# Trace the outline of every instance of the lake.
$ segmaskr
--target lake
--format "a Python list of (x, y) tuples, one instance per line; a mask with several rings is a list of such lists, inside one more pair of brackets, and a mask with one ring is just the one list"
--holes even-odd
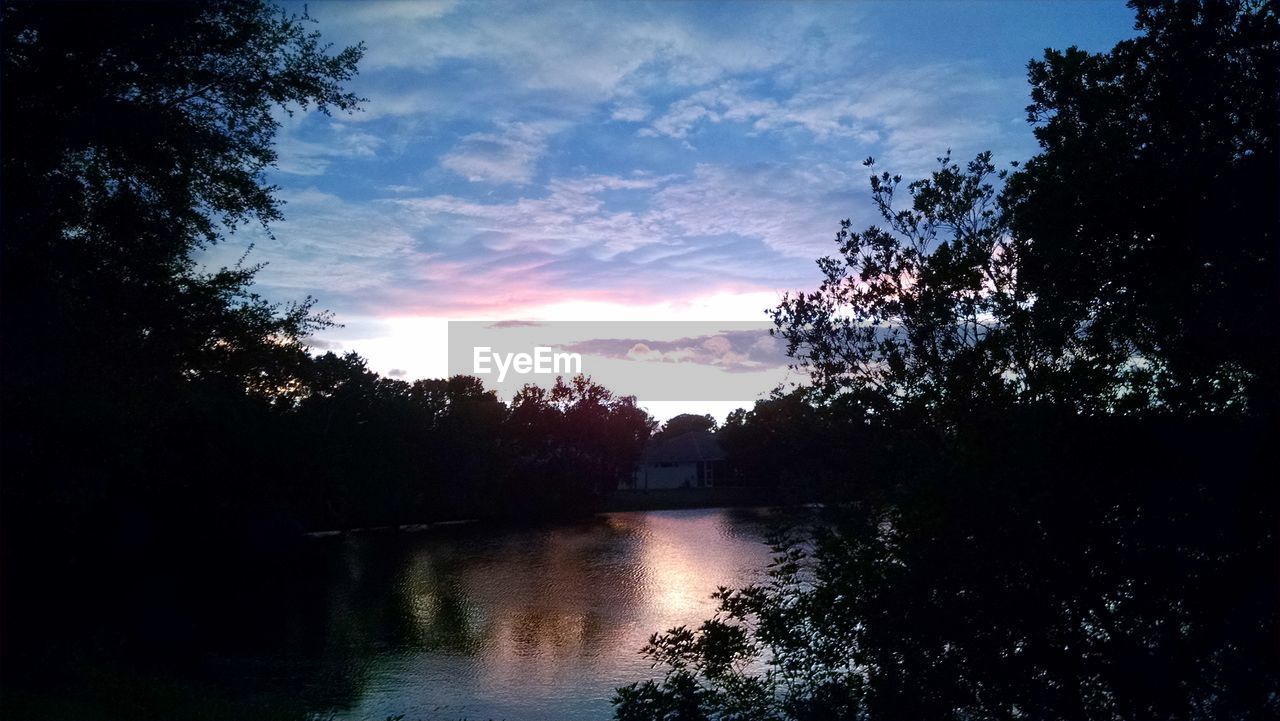
[(772, 555), (765, 539), (783, 513), (764, 509), (701, 509), (608, 513), (568, 522), (523, 527), (481, 523), (435, 527), (417, 532), (367, 532), (306, 539), (281, 549), (271, 545), (228, 545), (222, 536), (169, 547), (169, 554), (74, 571), (80, 582), (25, 611), (20, 629), (35, 641), (21, 660), (6, 663), (0, 717), (29, 719), (239, 721), (320, 719), (379, 721), (402, 715), (408, 721), (507, 719), (511, 721), (585, 721), (612, 717), (611, 697), (617, 687), (655, 676), (640, 652), (651, 634), (683, 624), (696, 625), (714, 613), (712, 591), (761, 579)]
[(765, 539), (783, 514), (765, 509), (704, 509), (610, 513), (537, 527), (479, 523), (436, 527), (416, 532), (364, 532), (309, 539), (286, 548), (243, 546), (237, 550), (212, 537), (206, 544), (173, 546), (169, 557), (103, 568), (105, 581), (82, 583), (24, 615), (24, 629), (41, 640), (21, 665), (8, 664), (2, 716), (16, 718), (146, 721), (150, 719), (383, 721), (401, 715), (409, 721), (504, 719), (511, 721), (584, 721), (610, 718), (615, 688), (655, 676), (640, 652), (651, 634), (683, 624), (696, 625), (714, 613), (712, 591), (761, 579), (772, 555)]
[(328, 569), (324, 604), (296, 632), (314, 635), (303, 644), (314, 651), (302, 655), (286, 642), (279, 658), (227, 657), (224, 670), (234, 676), (268, 670), (297, 692), (312, 696), (306, 704), (312, 714), (348, 721), (386, 718), (402, 714), (408, 719), (591, 720), (611, 717), (610, 698), (617, 687), (654, 676), (640, 650), (653, 632), (707, 619), (716, 606), (710, 595), (720, 585), (741, 585), (759, 578), (772, 556), (765, 540), (773, 514), (748, 508), (606, 513), (583, 521), (536, 528), (505, 528), (478, 524), (437, 528), (413, 534), (352, 534), (315, 541)]

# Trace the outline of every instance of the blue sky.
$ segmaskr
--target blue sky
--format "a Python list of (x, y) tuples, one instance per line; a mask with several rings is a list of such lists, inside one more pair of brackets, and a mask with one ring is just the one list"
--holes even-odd
[(331, 117), (300, 113), (282, 119), (279, 167), (270, 175), (287, 204), (273, 236), (243, 231), (210, 252), (209, 264), (231, 263), (253, 242), (252, 260), (269, 263), (259, 280), (267, 296), (284, 301), (312, 294), (345, 325), (319, 336), (317, 347), (359, 351), (380, 371), (410, 378), (444, 374), (444, 322), (451, 319), (652, 320), (754, 320), (785, 291), (816, 285), (815, 257), (828, 253), (842, 217), (860, 226), (873, 222), (863, 158), (909, 178), (928, 172), (948, 148), (961, 160), (989, 148), (1000, 163), (1028, 158), (1036, 149), (1026, 118), (1026, 62), (1050, 47), (1103, 51), (1132, 33), (1132, 13), (1119, 2), (733, 3), (308, 3), (326, 38), (339, 45), (364, 40), (368, 49), (353, 90), (369, 99), (361, 113)]

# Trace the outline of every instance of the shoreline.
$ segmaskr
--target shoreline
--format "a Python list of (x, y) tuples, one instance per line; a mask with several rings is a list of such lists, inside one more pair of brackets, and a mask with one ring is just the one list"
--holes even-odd
[[(789, 505), (776, 490), (756, 487), (720, 487), (716, 488), (689, 488), (616, 491), (593, 511), (581, 515), (585, 516), (619, 512), (756, 507), (768, 507)], [(389, 533), (417, 533), (444, 527), (453, 527), (480, 523), (492, 519), (468, 518), (427, 522), (304, 532), (304, 538), (320, 539), (352, 534)]]

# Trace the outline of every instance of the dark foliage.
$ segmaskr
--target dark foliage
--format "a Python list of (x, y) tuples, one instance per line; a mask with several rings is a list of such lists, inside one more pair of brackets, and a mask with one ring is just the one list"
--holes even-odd
[(817, 291), (787, 296), (772, 315), (797, 364), (815, 379), (813, 391), (778, 397), (730, 418), (720, 435), (739, 465), (786, 484), (793, 452), (806, 477), (828, 479), (825, 521), (810, 533), (780, 540), (771, 583), (720, 592), (720, 613), (697, 629), (679, 628), (654, 636), (646, 652), (664, 676), (622, 689), (615, 700), (619, 719), (1267, 719), (1280, 714), (1280, 494), (1274, 481), (1280, 289), (1277, 225), (1280, 20), (1271, 2), (1135, 0), (1139, 36), (1102, 55), (1051, 51), (1030, 66), (1033, 105), (1028, 108), (1042, 151), (1019, 171), (998, 174), (988, 153), (963, 166), (945, 157), (932, 177), (909, 184), (910, 208), (893, 207), (901, 177), (873, 175), (871, 192), (886, 225), (855, 232), (846, 220), (836, 238), (840, 255), (818, 261), (825, 278)]
[(895, 433), (880, 451), (902, 460), (896, 471), (856, 466), (861, 489), (827, 512), (816, 530), (781, 539), (770, 583), (720, 593), (721, 611), (698, 629), (680, 628), (654, 637), (647, 652), (664, 676), (619, 691), (618, 719), (861, 719), (865, 718), (1048, 719), (1272, 718), (1277, 711), (1280, 576), (1276, 567), (1276, 488), (1265, 469), (1271, 425), (1244, 420), (1084, 419), (1074, 414), (1001, 413), (969, 417), (961, 434), (945, 439), (926, 431)]
[[(330, 54), (304, 21), (255, 4), (219, 3), (200, 5), (89, 5), (7, 4), (3, 7), (3, 215), (2, 304), (6, 526), (81, 520), (110, 506), (181, 502), (185, 510), (222, 510), (207, 501), (257, 492), (238, 466), (271, 457), (274, 438), (260, 431), (308, 361), (301, 339), (328, 321), (310, 312), (311, 303), (274, 307), (251, 290), (252, 266), (201, 273), (192, 252), (245, 222), (268, 222), (280, 213), (261, 172), (273, 161), (274, 108), (354, 109), (358, 100), (339, 86), (354, 73), (360, 47)], [(223, 496), (225, 484), (247, 484)]]
[[(263, 173), (277, 159), (273, 146), (280, 111), (356, 112), (360, 100), (345, 89), (363, 49), (325, 46), (309, 21), (256, 1), (195, 3), (4, 3), (0, 10), (3, 214), (0, 259), (1, 552), (3, 716), (57, 716), (58, 690), (91, 684), (83, 674), (113, 666), (143, 677), (186, 652), (224, 645), (207, 614), (234, 609), (239, 597), (206, 579), (237, 578), (244, 594), (295, 560), (302, 531), (477, 517), (580, 513), (591, 510), (631, 465), (653, 425), (644, 411), (584, 378), (524, 392), (510, 408), (471, 377), (409, 383), (377, 376), (356, 355), (312, 357), (305, 339), (331, 321), (308, 300), (276, 306), (254, 292), (251, 264), (204, 273), (194, 259), (198, 250), (249, 224), (267, 224), (281, 217), (281, 206)], [(79, 609), (86, 590), (113, 589), (88, 615)], [(100, 698), (93, 715), (119, 718), (125, 709)], [(77, 665), (87, 655), (110, 660), (92, 667)]]
[(674, 438), (692, 431), (715, 432), (719, 426), (714, 417), (708, 414), (701, 415), (691, 414), (681, 414), (671, 418), (662, 425), (655, 435), (655, 439)]
[(1074, 365), (1093, 365), (1076, 376), (1107, 372), (1133, 396), (1120, 403), (1150, 405), (1189, 415), (1243, 405), (1258, 410), (1276, 407), (1280, 346), (1275, 319), (1279, 309), (1280, 177), (1276, 127), (1280, 126), (1280, 46), (1276, 4), (1240, 2), (1135, 2), (1139, 37), (1096, 56), (1073, 48), (1050, 52), (1029, 67), (1033, 104), (1027, 109), (1043, 151), (1011, 179), (1006, 199), (1013, 231), (1035, 247), (1022, 269), (1027, 292), (1040, 298), (1034, 311), (1038, 342), (1056, 354), (1075, 356)]

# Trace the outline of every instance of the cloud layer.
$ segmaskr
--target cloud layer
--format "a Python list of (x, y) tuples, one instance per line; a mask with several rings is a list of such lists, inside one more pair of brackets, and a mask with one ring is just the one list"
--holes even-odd
[[(368, 51), (353, 90), (369, 99), (363, 111), (345, 116), (281, 115), (280, 163), (270, 180), (280, 186), (287, 218), (268, 234), (244, 230), (204, 258), (209, 265), (232, 263), (253, 242), (252, 261), (269, 263), (259, 278), (267, 294), (284, 300), (308, 294), (362, 328), (386, 328), (377, 318), (526, 318), (585, 309), (664, 313), (714, 304), (742, 316), (759, 317), (762, 299), (817, 282), (813, 259), (834, 249), (830, 241), (842, 218), (871, 224), (863, 157), (910, 178), (927, 172), (949, 148), (960, 158), (991, 148), (1002, 162), (1025, 158), (1036, 150), (1023, 116), (1025, 62), (1046, 47), (1105, 48), (1130, 33), (1130, 15), (1120, 4), (694, 3), (467, 3), (414, 1), (316, 4), (308, 9), (327, 39), (339, 44), (365, 41)], [(358, 350), (396, 346), (390, 339), (348, 334), (328, 340)], [(386, 358), (382, 370), (419, 368), (412, 359)]]

